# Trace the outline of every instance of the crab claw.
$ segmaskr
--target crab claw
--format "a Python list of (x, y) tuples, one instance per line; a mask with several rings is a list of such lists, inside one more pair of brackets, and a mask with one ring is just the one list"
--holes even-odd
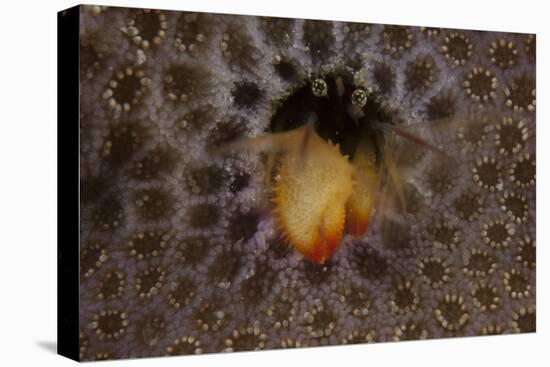
[(288, 151), (283, 157), (274, 191), (275, 214), (279, 228), (290, 243), (297, 251), (310, 260), (317, 263), (324, 263), (338, 247), (344, 228), (346, 212), (346, 203), (353, 190), (353, 169), (347, 158), (341, 155), (338, 147), (326, 142), (315, 133), (311, 132), (293, 149)]
[(337, 249), (344, 231), (346, 216), (346, 203), (353, 191), (353, 168), (346, 157), (340, 153), (339, 147), (323, 140), (315, 131), (312, 123), (308, 123), (304, 127), (289, 131), (264, 135), (231, 143), (221, 148), (220, 152), (236, 150), (265, 151), (269, 153), (267, 166), (269, 182), (272, 178), (271, 171), (275, 165), (274, 159), (276, 155), (280, 157), (276, 181), (273, 188), (273, 211), (279, 231), (294, 248), (298, 252), (308, 259), (316, 263), (324, 263)]
[(359, 144), (352, 162), (353, 167), (354, 191), (347, 203), (347, 226), (350, 233), (355, 236), (360, 236), (364, 234), (368, 228), (375, 203), (380, 183), (380, 177), (376, 162), (374, 143), (367, 139)]

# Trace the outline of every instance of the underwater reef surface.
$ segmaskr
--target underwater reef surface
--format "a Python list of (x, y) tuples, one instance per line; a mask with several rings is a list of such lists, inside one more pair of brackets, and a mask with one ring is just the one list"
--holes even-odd
[[(81, 359), (90, 360), (248, 350), (526, 332), (535, 330), (535, 35), (397, 26), (84, 6), (81, 12), (81, 110), (80, 131), (81, 191), (81, 287), (80, 301)], [(376, 95), (381, 106), (404, 124), (470, 115), (482, 122), (441, 132), (445, 152), (461, 164), (436, 163), (428, 154), (411, 157), (408, 168), (414, 172), (404, 188), (407, 205), (406, 220), (383, 223), (389, 231), (370, 231), (361, 238), (345, 236), (339, 249), (321, 266), (308, 261), (290, 248), (277, 231), (264, 190), (265, 163), (261, 156), (241, 153), (212, 158), (209, 149), (243, 137), (254, 137), (268, 130), (278, 107), (313, 77), (338, 71), (351, 74)]]

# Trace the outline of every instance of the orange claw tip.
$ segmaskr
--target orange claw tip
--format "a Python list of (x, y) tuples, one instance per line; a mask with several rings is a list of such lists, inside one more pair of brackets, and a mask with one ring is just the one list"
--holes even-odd
[(301, 252), (302, 255), (311, 261), (318, 264), (324, 264), (327, 259), (329, 259), (339, 246), (340, 240), (340, 236), (330, 239), (326, 238), (323, 240), (320, 239), (318, 242), (313, 244), (310, 249)]
[(356, 237), (361, 237), (367, 231), (370, 221), (370, 213), (366, 213), (366, 215), (363, 215), (359, 212), (348, 208), (346, 223), (347, 223), (347, 229), (349, 233)]
[(361, 175), (362, 177), (361, 186), (357, 186), (353, 194), (349, 199), (346, 206), (346, 223), (348, 232), (357, 237), (362, 236), (366, 231), (369, 225), (372, 213), (375, 203), (375, 196), (377, 192), (378, 181), (376, 173), (373, 173), (371, 179), (365, 179), (366, 173), (362, 171)]

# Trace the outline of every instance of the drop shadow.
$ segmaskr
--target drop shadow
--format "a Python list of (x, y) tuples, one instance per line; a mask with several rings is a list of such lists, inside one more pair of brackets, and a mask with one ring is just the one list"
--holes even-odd
[(36, 343), (37, 345), (45, 350), (54, 354), (57, 354), (57, 345), (56, 341), (37, 341)]

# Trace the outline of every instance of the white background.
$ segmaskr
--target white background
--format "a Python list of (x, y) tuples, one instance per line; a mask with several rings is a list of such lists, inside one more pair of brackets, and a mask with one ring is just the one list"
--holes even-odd
[[(56, 12), (76, 3), (72, 1), (41, 1), (5, 0), (0, 11), (0, 170), (0, 366), (28, 365), (33, 366), (69, 365), (74, 363), (55, 354), (56, 334), (56, 143)], [(270, 15), (370, 22), (528, 32), (537, 33), (537, 145), (538, 251), (537, 256), (538, 271), (537, 334), (509, 336), (468, 338), (296, 350), (109, 362), (100, 365), (137, 366), (209, 366), (222, 363), (226, 366), (310, 365), (314, 366), (369, 365), (478, 366), (494, 366), (549, 365), (550, 354), (548, 294), (549, 265), (547, 211), (548, 206), (548, 146), (545, 140), (550, 138), (547, 102), (549, 58), (548, 49), (550, 28), (543, 1), (481, 1), (460, 0), (450, 1), (336, 0), (328, 2), (298, 0), (250, 1), (239, 0), (223, 1), (191, 0), (183, 1), (150, 0), (146, 1), (105, 1), (112, 5), (263, 15)]]

